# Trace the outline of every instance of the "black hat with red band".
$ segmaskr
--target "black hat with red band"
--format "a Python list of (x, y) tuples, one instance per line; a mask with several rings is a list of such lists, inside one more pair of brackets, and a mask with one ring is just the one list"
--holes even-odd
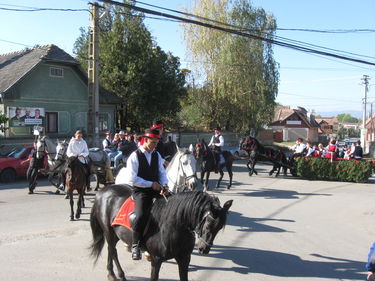
[(160, 134), (158, 130), (154, 129), (146, 129), (144, 134), (143, 137), (149, 138), (153, 138), (160, 139)]
[(154, 120), (151, 129), (158, 129), (164, 127), (164, 125), (162, 121), (160, 120)]

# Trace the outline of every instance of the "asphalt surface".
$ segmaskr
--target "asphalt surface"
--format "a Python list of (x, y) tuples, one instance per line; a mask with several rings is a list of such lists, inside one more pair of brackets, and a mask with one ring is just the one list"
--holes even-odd
[[(207, 255), (199, 255), (195, 249), (192, 256), (189, 272), (189, 280), (211, 280), (215, 281), (246, 280), (266, 281), (275, 280), (365, 280), (365, 271), (364, 266), (369, 248), (375, 238), (375, 187), (373, 178), (368, 184), (360, 184), (336, 182), (310, 181), (293, 178), (289, 176), (276, 178), (266, 175), (271, 166), (259, 165), (259, 175), (249, 177), (243, 161), (237, 161), (234, 166), (233, 188), (229, 190), (224, 189), (228, 179), (225, 174), (222, 188), (208, 191), (212, 194), (218, 196), (222, 204), (227, 200), (234, 199), (225, 229), (218, 234), (211, 252)], [(86, 207), (79, 221), (69, 222), (69, 204), (63, 195), (54, 195), (55, 189), (44, 179), (40, 179), (35, 194), (27, 195), (26, 181), (20, 180), (13, 184), (0, 184), (0, 281), (42, 281), (46, 280), (61, 281), (79, 280), (84, 281), (107, 280), (106, 263), (106, 248), (95, 267), (89, 256), (88, 247), (91, 241), (91, 232), (89, 224), (89, 212), (96, 193), (91, 191), (86, 197)], [(132, 261), (123, 244), (119, 243), (117, 247), (120, 259), (128, 280), (148, 280), (150, 273), (150, 264), (144, 259), (140, 261)], [(179, 280), (177, 266), (174, 259), (163, 264), (160, 273), (160, 280)], [(210, 186), (215, 187), (217, 175), (213, 175)]]

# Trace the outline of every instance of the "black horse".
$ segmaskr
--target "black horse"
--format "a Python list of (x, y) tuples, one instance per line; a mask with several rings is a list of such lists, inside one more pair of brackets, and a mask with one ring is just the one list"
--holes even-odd
[[(211, 171), (212, 173), (215, 169), (215, 157), (214, 153), (202, 138), (199, 143), (196, 144), (196, 148), (195, 152), (201, 167), (201, 183), (204, 184), (204, 191), (208, 190), (208, 182)], [(233, 173), (232, 171), (232, 167), (234, 159), (233, 155), (228, 151), (221, 151), (222, 155), (226, 161), (219, 165), (219, 170), (220, 176), (217, 183), (216, 188), (219, 188), (222, 179), (224, 174), (223, 169), (225, 165), (229, 175), (229, 184), (226, 189), (230, 189), (232, 182)], [(206, 178), (204, 183), (204, 176), (206, 173)]]
[[(141, 247), (149, 252), (151, 256), (151, 280), (158, 281), (159, 273), (162, 262), (174, 258), (177, 262), (179, 269), (180, 280), (188, 280), (188, 268), (195, 242), (195, 231), (198, 237), (198, 253), (208, 254), (213, 244), (213, 240), (220, 229), (224, 227), (228, 211), (232, 204), (232, 200), (227, 201), (222, 208), (218, 199), (200, 191), (193, 191), (180, 193), (170, 196), (167, 201), (163, 198), (157, 199), (152, 206), (147, 228), (141, 241)], [(107, 267), (109, 280), (117, 280), (113, 268), (113, 261), (115, 262), (120, 280), (126, 280), (124, 272), (121, 267), (118, 258), (116, 247), (117, 242), (121, 240), (130, 245), (132, 244), (132, 230), (122, 226), (110, 226), (123, 203), (132, 193), (131, 187), (126, 185), (112, 185), (98, 191), (91, 212), (90, 221), (93, 238), (91, 246), (91, 254), (97, 261), (106, 240), (108, 245), (108, 252)]]
[(287, 168), (290, 168), (287, 157), (284, 152), (278, 149), (275, 149), (271, 147), (266, 147), (261, 144), (255, 137), (248, 136), (241, 139), (240, 144), (240, 149), (244, 150), (248, 153), (249, 159), (246, 165), (248, 167), (250, 177), (254, 172), (257, 176), (257, 172), (255, 169), (255, 165), (257, 161), (268, 161), (272, 163), (273, 167), (269, 173), (270, 177), (276, 170), (276, 178), (280, 173), (281, 168), (283, 168), (284, 175), (288, 174), (287, 173)]
[(74, 219), (74, 212), (73, 207), (74, 203), (73, 198), (73, 190), (77, 190), (79, 196), (77, 204), (77, 210), (75, 215), (76, 219), (79, 219), (81, 214), (81, 208), (84, 207), (84, 194), (87, 183), (86, 169), (77, 157), (72, 157), (68, 159), (68, 165), (65, 177), (66, 183), (65, 181), (67, 195), (69, 196), (70, 202), (71, 213), (70, 214), (70, 220), (73, 221)]

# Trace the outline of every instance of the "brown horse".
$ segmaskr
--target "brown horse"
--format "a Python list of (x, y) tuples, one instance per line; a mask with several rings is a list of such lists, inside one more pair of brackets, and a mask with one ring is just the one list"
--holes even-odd
[(81, 213), (81, 207), (84, 207), (84, 192), (87, 184), (86, 181), (86, 169), (84, 165), (79, 161), (78, 157), (73, 157), (68, 160), (69, 164), (66, 173), (66, 191), (70, 199), (70, 205), (71, 209), (70, 220), (74, 222), (74, 212), (73, 207), (74, 203), (73, 196), (73, 190), (77, 190), (79, 197), (77, 205), (77, 209), (75, 217), (79, 220)]

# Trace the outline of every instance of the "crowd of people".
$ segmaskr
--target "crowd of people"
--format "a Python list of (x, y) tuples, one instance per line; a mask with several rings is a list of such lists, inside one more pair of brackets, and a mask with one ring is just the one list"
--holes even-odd
[(329, 142), (327, 146), (324, 146), (320, 143), (316, 145), (313, 144), (308, 140), (305, 145), (303, 138), (298, 138), (295, 144), (291, 148), (293, 152), (292, 158), (301, 157), (301, 156), (308, 157), (336, 159), (338, 158), (350, 160), (350, 159), (359, 160), (363, 158), (363, 151), (360, 140), (359, 140), (351, 145), (345, 145), (341, 148), (339, 147), (336, 139), (332, 138)]

